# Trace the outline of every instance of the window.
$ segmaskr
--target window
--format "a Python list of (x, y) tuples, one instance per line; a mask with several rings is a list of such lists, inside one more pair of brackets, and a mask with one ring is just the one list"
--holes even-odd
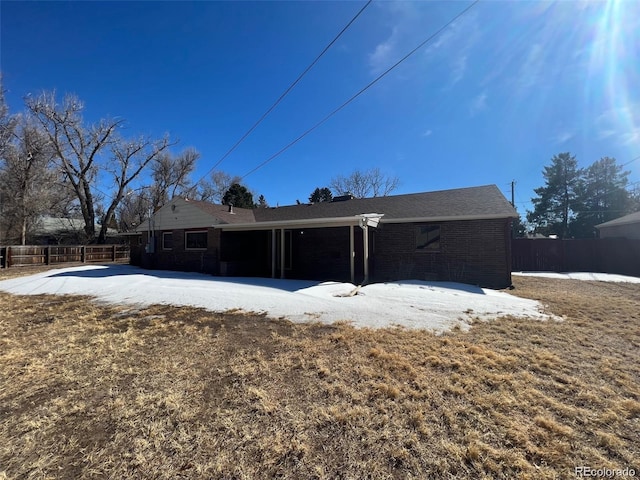
[(207, 231), (186, 231), (185, 234), (185, 250), (194, 249), (207, 249)]
[(420, 226), (416, 227), (416, 249), (420, 251), (440, 251), (440, 225), (428, 225), (426, 226)]
[(165, 250), (171, 250), (173, 246), (173, 232), (163, 232), (162, 235), (162, 249)]

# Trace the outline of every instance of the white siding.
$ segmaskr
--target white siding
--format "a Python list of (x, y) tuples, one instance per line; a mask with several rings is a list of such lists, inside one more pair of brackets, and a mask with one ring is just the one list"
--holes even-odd
[(616, 225), (605, 227), (599, 227), (599, 234), (600, 238), (621, 237), (631, 239), (640, 239), (640, 223), (634, 223), (636, 224), (628, 223), (630, 224)]
[[(194, 205), (187, 202), (180, 198), (176, 198), (164, 206), (153, 215), (152, 226), (155, 231), (198, 228), (206, 228), (218, 223), (217, 219)], [(148, 225), (145, 220), (136, 230), (140, 232), (148, 230)]]

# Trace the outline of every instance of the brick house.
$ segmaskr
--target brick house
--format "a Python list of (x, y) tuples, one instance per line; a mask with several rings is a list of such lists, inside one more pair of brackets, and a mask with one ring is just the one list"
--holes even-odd
[(217, 275), (292, 278), (361, 282), (412, 279), (455, 281), (502, 289), (511, 284), (511, 222), (518, 214), (495, 185), (484, 186), (440, 191), (360, 199), (340, 197), (331, 202), (249, 210), (179, 198), (175, 198), (156, 212), (150, 222), (145, 222), (138, 227), (139, 242), (147, 251), (140, 254), (140, 265), (149, 268), (205, 272)]

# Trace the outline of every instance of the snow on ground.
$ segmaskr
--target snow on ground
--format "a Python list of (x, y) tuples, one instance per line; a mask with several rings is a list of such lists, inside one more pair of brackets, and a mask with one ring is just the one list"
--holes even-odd
[(526, 272), (513, 272), (512, 275), (517, 276), (530, 276), (559, 279), (570, 279), (588, 281), (619, 282), (636, 283), (640, 283), (640, 278), (636, 277), (614, 274), (601, 273), (583, 272), (564, 272), (560, 273), (554, 272), (537, 272), (530, 271)]
[(0, 290), (16, 294), (67, 294), (88, 295), (110, 303), (125, 303), (139, 305), (163, 304), (196, 306), (215, 311), (237, 310), (262, 313), (274, 318), (283, 317), (295, 322), (316, 321), (327, 323), (346, 321), (356, 326), (377, 328), (398, 325), (408, 328), (427, 329), (439, 332), (445, 331), (457, 325), (466, 330), (472, 318), (487, 320), (500, 316), (509, 315), (540, 320), (549, 319), (539, 302), (513, 296), (507, 293), (457, 283), (410, 281), (373, 284), (362, 287), (352, 296), (355, 286), (349, 283), (254, 278), (216, 277), (200, 274), (169, 271), (146, 270), (126, 265), (87, 266), (56, 269), (26, 277), (20, 277), (0, 282)]

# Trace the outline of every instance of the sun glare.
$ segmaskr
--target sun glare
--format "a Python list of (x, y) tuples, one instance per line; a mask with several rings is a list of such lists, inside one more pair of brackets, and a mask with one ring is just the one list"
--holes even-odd
[(640, 4), (634, 1), (609, 0), (605, 3), (594, 3), (590, 9), (589, 27), (591, 32), (589, 75), (587, 86), (588, 103), (604, 106), (605, 110), (597, 118), (599, 122), (598, 128), (601, 139), (610, 137), (618, 144), (628, 150), (629, 156), (636, 156), (640, 150), (640, 102), (633, 98), (633, 84), (637, 86), (640, 81), (640, 69), (638, 55), (640, 51)]

